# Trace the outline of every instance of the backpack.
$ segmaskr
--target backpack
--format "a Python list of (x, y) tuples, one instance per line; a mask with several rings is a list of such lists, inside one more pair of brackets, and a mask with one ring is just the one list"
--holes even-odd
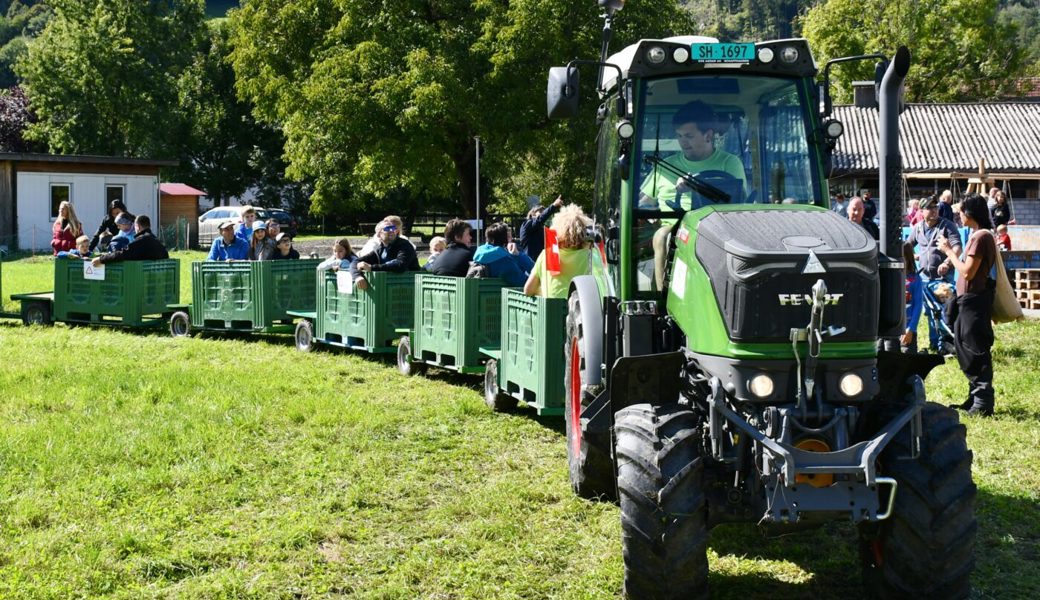
[(489, 266), (472, 261), (471, 260), (465, 277), (468, 279), (490, 278)]

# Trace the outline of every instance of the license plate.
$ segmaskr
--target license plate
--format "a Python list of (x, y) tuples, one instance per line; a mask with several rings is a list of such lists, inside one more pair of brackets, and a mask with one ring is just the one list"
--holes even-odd
[(754, 57), (754, 44), (750, 43), (697, 43), (691, 45), (691, 58), (693, 62), (710, 63), (749, 63)]

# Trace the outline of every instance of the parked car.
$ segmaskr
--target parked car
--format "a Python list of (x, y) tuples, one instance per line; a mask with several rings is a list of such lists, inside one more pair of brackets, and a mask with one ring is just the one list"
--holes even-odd
[(273, 218), (281, 225), (282, 231), (288, 232), (290, 236), (295, 237), (297, 236), (299, 223), (296, 218), (292, 216), (289, 212), (279, 209), (269, 209), (267, 212), (269, 216), (268, 218)]
[[(218, 227), (222, 222), (231, 221), (237, 224), (242, 222), (242, 212), (245, 207), (241, 206), (223, 206), (214, 208), (206, 212), (198, 218), (198, 233), (199, 247), (205, 249), (210, 247), (214, 239), (219, 237)], [(268, 210), (259, 207), (255, 207), (258, 219), (267, 219), (270, 215)]]

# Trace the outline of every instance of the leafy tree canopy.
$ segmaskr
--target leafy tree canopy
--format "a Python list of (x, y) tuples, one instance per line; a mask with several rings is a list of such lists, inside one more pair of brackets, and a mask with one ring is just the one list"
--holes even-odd
[[(475, 194), (475, 137), (479, 135), (488, 152), (481, 158), (481, 174), (490, 180), (507, 181), (509, 174), (529, 163), (544, 167), (548, 159), (538, 153), (556, 127), (545, 120), (544, 96), (547, 67), (576, 57), (593, 58), (599, 47), (600, 25), (596, 4), (588, 0), (522, 0), (506, 3), (489, 0), (447, 0), (433, 3), (410, 0), (251, 0), (229, 17), (235, 30), (233, 58), (239, 92), (254, 102), (259, 118), (284, 128), (289, 175), (314, 180), (314, 209), (322, 214), (361, 204), (368, 195), (387, 199), (397, 190), (408, 190), (412, 199), (449, 196), (461, 200), (460, 209), (471, 213)], [(618, 18), (615, 47), (635, 38), (668, 35), (672, 27), (688, 32), (689, 20), (676, 4), (633, 0)], [(563, 149), (550, 160), (565, 164), (574, 149)], [(591, 144), (591, 135), (583, 138), (583, 149)], [(588, 179), (592, 171), (587, 165), (581, 175)], [(585, 98), (593, 97), (590, 85)]]
[[(1004, 28), (997, 28), (998, 0), (920, 0), (916, 2), (887, 2), (883, 0), (827, 0), (810, 9), (803, 20), (803, 34), (809, 40), (817, 62), (842, 56), (876, 53), (892, 55), (898, 46), (905, 45), (911, 50), (913, 65), (908, 76), (906, 94), (908, 102), (941, 102), (992, 99), (1006, 95), (1016, 87), (1015, 79), (1025, 72), (1024, 52), (1015, 42), (1015, 25), (1010, 23)], [(832, 88), (836, 101), (847, 102), (851, 97), (852, 80), (873, 79), (873, 66), (865, 62), (833, 69)]]

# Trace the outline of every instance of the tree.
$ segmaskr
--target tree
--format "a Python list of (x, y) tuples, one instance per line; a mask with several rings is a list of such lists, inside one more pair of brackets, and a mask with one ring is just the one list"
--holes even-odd
[[(253, 0), (229, 16), (235, 28), (233, 59), (240, 93), (254, 102), (258, 118), (284, 128), (289, 175), (314, 180), (313, 202), (316, 212), (323, 213), (361, 204), (367, 196), (386, 198), (405, 189), (412, 203), (448, 196), (459, 199), (458, 209), (472, 214), (475, 196), (475, 136), (479, 136), (489, 150), (481, 162), (482, 180), (497, 180), (514, 171), (546, 139), (544, 132), (551, 129), (543, 113), (546, 68), (577, 56), (593, 58), (600, 43), (596, 4), (587, 0), (496, 2), (492, 0), (447, 0), (433, 4), (404, 0), (295, 0)], [(636, 38), (635, 31), (649, 37), (668, 34), (671, 26), (684, 30), (689, 21), (676, 4), (633, 0), (617, 21), (617, 44)], [(586, 107), (591, 118), (595, 106)]]
[[(827, 0), (812, 8), (802, 22), (804, 36), (809, 40), (817, 62), (848, 55), (878, 53), (892, 56), (899, 45), (905, 45), (911, 50), (913, 65), (907, 78), (906, 97), (909, 102), (941, 102), (992, 99), (1008, 94), (1025, 70), (1024, 51), (1016, 45), (1013, 24), (1002, 30), (995, 27), (999, 0), (921, 0), (917, 2), (887, 2), (883, 0)], [(832, 90), (837, 101), (848, 101), (851, 96), (851, 81), (861, 79), (873, 79), (873, 65), (860, 64), (835, 68), (832, 80)]]
[(23, 138), (27, 127), (36, 120), (30, 108), (29, 102), (23, 90), (19, 86), (6, 90), (0, 91), (0, 151), (7, 152), (32, 152), (40, 149)]
[(29, 128), (28, 137), (43, 142), (55, 153), (90, 153), (135, 156), (155, 156), (170, 153), (176, 146), (177, 121), (177, 78), (191, 60), (203, 31), (203, 0), (50, 0), (54, 15), (41, 34), (29, 43), (26, 55), (15, 65), (40, 120)]

